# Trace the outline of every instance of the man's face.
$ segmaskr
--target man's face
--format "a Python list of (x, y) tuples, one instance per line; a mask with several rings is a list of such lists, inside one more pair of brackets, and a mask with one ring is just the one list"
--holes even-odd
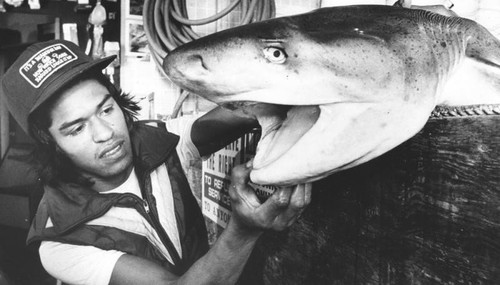
[(60, 95), (50, 113), (52, 121), (49, 131), (59, 147), (72, 161), (84, 176), (91, 178), (97, 184), (97, 191), (107, 191), (121, 184), (129, 174), (132, 166), (132, 152), (128, 129), (123, 113), (105, 86), (93, 79), (87, 79), (71, 87)]

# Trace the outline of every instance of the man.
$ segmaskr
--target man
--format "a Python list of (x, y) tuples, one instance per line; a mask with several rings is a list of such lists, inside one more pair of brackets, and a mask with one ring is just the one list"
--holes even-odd
[(218, 108), (195, 120), (180, 119), (167, 122), (166, 129), (158, 122), (153, 126), (132, 120), (139, 108), (128, 96), (119, 93), (101, 72), (115, 57), (93, 61), (71, 42), (55, 40), (36, 44), (28, 48), (13, 64), (2, 79), (2, 88), (9, 110), (22, 127), (35, 139), (38, 147), (39, 174), (44, 186), (44, 194), (28, 236), (28, 243), (41, 241), (40, 254), (42, 263), (48, 272), (68, 284), (228, 284), (236, 282), (258, 238), (265, 229), (283, 230), (294, 221), (310, 200), (310, 187), (302, 185), (288, 190), (278, 191), (264, 203), (260, 202), (247, 184), (252, 162), (234, 168), (230, 190), (233, 215), (226, 229), (212, 247), (208, 249), (206, 231), (200, 210), (190, 190), (182, 168), (184, 162), (206, 155), (222, 147), (246, 130), (255, 126), (256, 120)]

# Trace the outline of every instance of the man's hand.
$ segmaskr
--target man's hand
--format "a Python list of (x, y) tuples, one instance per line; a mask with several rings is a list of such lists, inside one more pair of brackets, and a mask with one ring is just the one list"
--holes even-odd
[(248, 184), (250, 171), (252, 167), (251, 162), (246, 164), (235, 166), (232, 171), (231, 184), (229, 192), (231, 199), (233, 212), (232, 217), (233, 222), (240, 230), (244, 230), (252, 232), (260, 232), (267, 229), (278, 230), (283, 230), (293, 224), (308, 204), (310, 204), (312, 188), (310, 183), (298, 185), (294, 187), (280, 188), (262, 204), (253, 190)]

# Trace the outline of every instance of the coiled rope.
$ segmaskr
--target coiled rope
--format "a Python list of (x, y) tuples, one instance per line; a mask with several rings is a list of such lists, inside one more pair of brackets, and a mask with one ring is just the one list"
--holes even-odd
[[(225, 16), (235, 9), (241, 3), (241, 13), (239, 26), (275, 17), (275, 4), (274, 0), (235, 0), (222, 10), (214, 15), (203, 19), (189, 19), (187, 12), (186, 0), (145, 0), (143, 8), (143, 21), (145, 33), (148, 40), (151, 56), (161, 72), (163, 72), (162, 63), (165, 56), (171, 51), (177, 47), (201, 37), (191, 29), (191, 26), (198, 25), (204, 25), (218, 20)], [(182, 104), (189, 94), (189, 93), (183, 90), (175, 105), (172, 113), (172, 117), (177, 117), (181, 108)]]

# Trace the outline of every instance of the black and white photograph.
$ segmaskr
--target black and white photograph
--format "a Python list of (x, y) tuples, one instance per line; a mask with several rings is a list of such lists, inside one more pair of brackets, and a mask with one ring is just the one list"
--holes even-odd
[(126, 53), (125, 51), (126, 56), (137, 56), (144, 57), (149, 52), (148, 47), (148, 43), (144, 28), (142, 21), (134, 20), (127, 20), (127, 24), (125, 28), (126, 30)]
[(272, 285), (421, 285), (500, 284), (500, 4), (498, 0), (115, 0), (66, 1), (0, 0), (0, 285), (203, 284)]

